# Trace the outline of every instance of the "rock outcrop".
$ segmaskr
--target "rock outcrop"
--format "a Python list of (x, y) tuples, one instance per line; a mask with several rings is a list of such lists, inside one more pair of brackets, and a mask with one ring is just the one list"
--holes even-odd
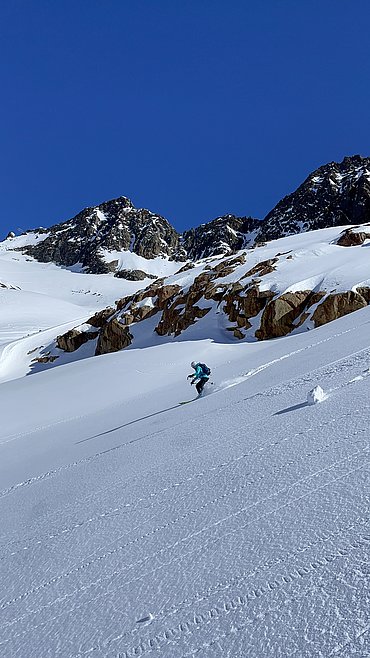
[[(305, 328), (317, 327), (364, 307), (370, 302), (370, 287), (359, 285), (356, 290), (328, 293), (324, 290), (302, 289), (280, 293), (275, 289), (280, 265), (286, 277), (286, 261), (293, 255), (289, 252), (281, 253), (272, 258), (264, 259), (248, 268), (248, 252), (241, 252), (237, 256), (218, 259), (204, 264), (203, 269), (194, 276), (190, 269), (184, 268), (185, 284), (167, 283), (165, 279), (158, 279), (142, 290), (117, 301), (115, 309), (109, 308), (97, 313), (82, 326), (68, 332), (58, 339), (58, 346), (70, 352), (92, 338), (97, 338), (96, 355), (122, 349), (132, 344), (133, 336), (130, 327), (155, 316), (155, 322), (150, 325), (159, 336), (178, 336), (213, 310), (216, 314), (225, 316), (224, 330), (232, 333), (235, 338), (241, 340), (248, 336), (263, 340), (285, 336), (303, 326), (306, 320), (310, 320)], [(179, 280), (183, 282), (183, 276), (180, 272)], [(273, 284), (272, 290), (266, 280)], [(274, 272), (274, 278), (269, 277)]]
[(224, 303), (223, 310), (231, 323), (236, 323), (236, 326), (228, 327), (228, 331), (233, 331), (235, 337), (240, 339), (246, 336), (239, 330), (244, 329), (248, 329), (252, 326), (250, 319), (256, 317), (265, 307), (268, 302), (275, 294), (270, 291), (260, 291), (259, 286), (255, 284), (248, 286), (243, 286), (236, 283), (225, 292), (223, 299)]
[(343, 231), (336, 244), (339, 246), (347, 247), (354, 246), (358, 246), (364, 244), (365, 240), (370, 239), (370, 225), (368, 231), (358, 231), (353, 228), (349, 228)]
[(115, 277), (124, 279), (132, 281), (137, 281), (146, 279), (147, 278), (154, 279), (158, 278), (155, 275), (149, 274), (142, 270), (136, 270), (138, 269), (130, 270), (124, 269), (116, 272)]
[(56, 343), (58, 348), (64, 351), (69, 352), (73, 352), (80, 348), (84, 344), (90, 340), (97, 338), (99, 334), (99, 331), (89, 331), (86, 326), (83, 328), (75, 328), (70, 330), (64, 334), (57, 336)]
[(106, 308), (97, 312), (91, 317), (87, 320), (87, 324), (93, 326), (91, 327), (96, 327), (100, 328), (105, 325), (108, 320), (114, 315), (115, 309), (109, 307)]
[(240, 217), (231, 214), (223, 216), (184, 232), (182, 244), (188, 256), (191, 260), (197, 260), (218, 254), (226, 254), (240, 250), (254, 243), (253, 235), (258, 229), (260, 225), (260, 221), (251, 217)]
[(262, 315), (260, 327), (254, 334), (260, 340), (284, 336), (290, 333), (295, 327), (295, 321), (301, 316), (304, 311), (317, 302), (323, 297), (325, 293), (315, 293), (309, 290), (303, 291), (287, 292), (275, 298), (268, 303)]
[(370, 288), (362, 288), (362, 294), (358, 291), (339, 292), (327, 295), (320, 305), (318, 305), (312, 316), (312, 320), (314, 324), (315, 328), (339, 318), (350, 313), (365, 307), (368, 305), (370, 298)]
[[(58, 337), (58, 346), (72, 351), (78, 341), (83, 345), (93, 333), (93, 327), (100, 327), (96, 354), (101, 354), (121, 349), (131, 344), (132, 336), (128, 327), (158, 314), (158, 321), (155, 326), (155, 332), (161, 336), (177, 336), (206, 315), (215, 304), (235, 326), (229, 328), (237, 338), (245, 338), (243, 331), (251, 326), (249, 319), (259, 314), (274, 295), (271, 291), (260, 291), (255, 281), (223, 283), (223, 279), (232, 274), (247, 261), (244, 252), (233, 258), (226, 258), (213, 266), (209, 265), (195, 277), (191, 285), (184, 290), (178, 284), (165, 284), (163, 280), (158, 279), (153, 284), (133, 295), (123, 298), (117, 302), (116, 310), (109, 308), (90, 318), (85, 326), (88, 330), (85, 339), (81, 338), (80, 329), (74, 333), (69, 331), (64, 337)], [(276, 258), (261, 262), (253, 271), (259, 273), (261, 277), (272, 271)]]
[(57, 355), (53, 355), (49, 352), (48, 351), (45, 355), (33, 358), (30, 363), (38, 363), (43, 364), (52, 363), (58, 359), (60, 357)]
[(115, 352), (127, 347), (131, 344), (133, 337), (128, 327), (123, 325), (117, 318), (113, 318), (102, 328), (99, 336), (95, 354), (100, 355), (112, 352)]

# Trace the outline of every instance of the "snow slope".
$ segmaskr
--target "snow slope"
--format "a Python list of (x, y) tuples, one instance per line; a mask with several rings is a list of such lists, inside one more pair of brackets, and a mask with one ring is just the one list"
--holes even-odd
[(115, 299), (132, 293), (149, 283), (150, 279), (138, 282), (115, 278), (113, 274), (99, 275), (81, 273), (57, 266), (52, 263), (40, 263), (35, 260), (16, 251), (2, 249), (0, 243), (0, 282), (13, 285), (26, 292), (31, 293), (43, 294), (52, 299), (71, 303), (78, 307), (85, 307), (83, 312), (88, 313), (113, 303)]
[[(116, 278), (111, 274), (101, 275), (87, 274), (59, 267), (51, 263), (41, 263), (13, 249), (29, 243), (30, 239), (26, 235), (0, 242), (0, 382), (17, 377), (23, 376), (33, 370), (31, 359), (40, 355), (40, 348), (53, 342), (56, 337), (92, 315), (98, 310), (113, 305), (117, 299), (132, 294), (149, 283), (150, 279), (142, 281), (130, 281)], [(159, 258), (149, 261), (128, 253), (121, 253), (121, 265), (129, 268), (135, 266), (142, 265), (142, 260), (152, 265), (146, 269), (161, 273), (175, 271), (181, 265)], [(37, 235), (32, 238), (40, 241), (45, 238), (46, 234)], [(69, 360), (65, 357), (63, 363)]]
[[(245, 274), (261, 262), (276, 258), (273, 271), (261, 277), (260, 290), (269, 290), (281, 294), (289, 291), (316, 290), (326, 290), (330, 292), (338, 292), (350, 290), (359, 285), (370, 285), (369, 254), (370, 240), (366, 240), (362, 246), (344, 247), (335, 244), (345, 229), (352, 228), (350, 225), (317, 230), (290, 236), (271, 241), (262, 246), (244, 251), (246, 259), (245, 265), (239, 265), (230, 275), (220, 278), (220, 283), (229, 283), (242, 280), (244, 285), (249, 281), (256, 278), (256, 274), (245, 277)], [(165, 284), (177, 284), (185, 287), (189, 285), (209, 261), (214, 266), (223, 259), (219, 257), (199, 262), (196, 268), (183, 273), (167, 277)], [(357, 226), (358, 231), (369, 232), (369, 225)]]
[(117, 270), (131, 269), (133, 270), (137, 269), (158, 277), (168, 276), (174, 273), (181, 268), (184, 262), (178, 262), (174, 260), (170, 261), (169, 259), (161, 257), (157, 257), (149, 259), (142, 257), (131, 251), (126, 250), (116, 251), (101, 249), (102, 257), (105, 262), (110, 263), (113, 261), (117, 261)]
[[(1, 385), (0, 502), (1, 588), (0, 653), (6, 657), (129, 658), (136, 656), (223, 658), (369, 657), (369, 475), (370, 311), (369, 307), (318, 329), (273, 341), (224, 345), (210, 340), (179, 341), (87, 359)], [(179, 401), (191, 399), (193, 391), (185, 380), (193, 357), (211, 364), (213, 382), (204, 398), (180, 407)], [(319, 384), (328, 396), (321, 404), (307, 405), (307, 392)]]

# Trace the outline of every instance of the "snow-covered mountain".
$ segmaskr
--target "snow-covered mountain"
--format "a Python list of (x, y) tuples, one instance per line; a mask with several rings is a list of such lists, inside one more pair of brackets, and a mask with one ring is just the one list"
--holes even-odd
[[(166, 219), (148, 210), (135, 208), (129, 198), (121, 197), (84, 210), (68, 221), (54, 225), (48, 229), (37, 229), (22, 236), (23, 251), (41, 262), (51, 262), (68, 267), (80, 267), (91, 273), (106, 273), (112, 271), (123, 277), (130, 276), (130, 267), (126, 267), (122, 254), (132, 253), (149, 260), (159, 257), (178, 261), (197, 260), (218, 254), (228, 254), (270, 240), (311, 230), (335, 226), (363, 224), (370, 221), (370, 159), (357, 155), (346, 158), (340, 163), (331, 162), (314, 171), (295, 192), (284, 198), (262, 221), (249, 217), (240, 217), (228, 214), (186, 231), (180, 236)], [(149, 272), (144, 263), (143, 269), (133, 275), (140, 277)]]
[[(79, 268), (61, 268), (52, 263), (41, 263), (21, 252), (24, 241), (30, 242), (30, 235), (22, 235), (0, 243), (0, 382), (10, 378), (22, 376), (28, 372), (36, 372), (43, 364), (38, 362), (38, 358), (45, 360), (50, 350), (46, 347), (60, 334), (99, 311), (111, 305), (123, 296), (132, 294), (148, 284), (152, 279), (148, 276), (143, 280), (130, 280), (114, 277), (112, 273), (98, 275), (81, 272)], [(159, 257), (149, 260), (130, 252), (120, 252), (119, 256), (131, 270), (142, 270), (144, 266), (155, 279), (169, 275), (177, 271), (182, 264)], [(39, 234), (33, 234), (33, 239), (37, 242)], [(54, 363), (59, 366), (60, 358)]]
[(194, 260), (217, 254), (232, 252), (286, 236), (313, 230), (335, 226), (363, 224), (370, 221), (370, 158), (354, 155), (343, 159), (340, 163), (332, 162), (323, 166), (312, 172), (297, 190), (280, 201), (261, 221), (250, 217), (237, 217), (233, 215), (225, 215), (184, 233), (183, 244), (190, 259)]
[(39, 229), (27, 232), (31, 243), (27, 246), (27, 236), (24, 242), (23, 251), (41, 262), (51, 262), (68, 267), (78, 265), (86, 271), (99, 274), (119, 270), (119, 252), (130, 252), (149, 260), (157, 257), (185, 259), (185, 255), (179, 244), (179, 236), (173, 227), (161, 216), (144, 209), (136, 209), (128, 198), (120, 197), (91, 208), (87, 208), (68, 221), (54, 225), (48, 229)]

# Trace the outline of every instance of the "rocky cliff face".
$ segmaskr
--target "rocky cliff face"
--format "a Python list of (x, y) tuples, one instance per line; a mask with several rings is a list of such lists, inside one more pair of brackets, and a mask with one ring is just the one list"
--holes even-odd
[(304, 181), (297, 190), (280, 201), (262, 221), (249, 217), (237, 217), (233, 215), (225, 215), (184, 233), (183, 238), (183, 246), (189, 259), (196, 260), (218, 254), (226, 254), (289, 235), (332, 226), (342, 226), (348, 224), (363, 224), (370, 221), (370, 158), (364, 158), (359, 155), (344, 158), (342, 162), (332, 162), (317, 169)]
[[(339, 163), (331, 163), (314, 171), (295, 192), (284, 199), (261, 221), (248, 217), (224, 216), (179, 235), (164, 218), (147, 210), (135, 208), (129, 199), (122, 197), (85, 210), (69, 221), (22, 236), (20, 249), (44, 262), (53, 261), (66, 267), (79, 263), (92, 273), (114, 272), (126, 279), (148, 281), (149, 271), (119, 267), (114, 253), (128, 250), (148, 259), (158, 256), (185, 262), (171, 264), (171, 275), (157, 278), (133, 295), (118, 300), (115, 307), (101, 310), (83, 324), (56, 338), (59, 350), (73, 352), (89, 341), (97, 355), (119, 350), (135, 343), (136, 324), (148, 322), (140, 333), (155, 342), (156, 336), (173, 338), (186, 332), (192, 340), (192, 327), (197, 324), (196, 335), (228, 342), (233, 339), (262, 340), (284, 336), (292, 332), (313, 329), (349, 313), (362, 309), (370, 303), (370, 282), (368, 256), (370, 241), (370, 158), (354, 156)], [(18, 239), (9, 234), (7, 248), (14, 249)], [(323, 228), (316, 236), (306, 236), (307, 231)]]
[(341, 163), (332, 162), (319, 168), (311, 174), (297, 190), (280, 201), (277, 205), (265, 218), (260, 226), (259, 240), (270, 240), (293, 234), (321, 228), (351, 224), (362, 224), (370, 220), (370, 159), (357, 156), (345, 157)]
[(179, 243), (179, 235), (166, 219), (145, 209), (136, 209), (128, 198), (121, 197), (90, 208), (87, 208), (70, 220), (53, 226), (45, 232), (49, 234), (40, 244), (24, 247), (22, 250), (42, 262), (52, 261), (59, 265), (70, 266), (80, 263), (89, 273), (104, 273), (115, 271), (116, 263), (105, 261), (102, 256), (102, 249), (110, 252), (128, 250), (148, 259), (158, 256), (174, 258), (185, 261), (186, 255)]
[(260, 226), (261, 222), (251, 217), (238, 217), (232, 214), (228, 214), (191, 230), (184, 232), (182, 244), (190, 260), (197, 260), (218, 254), (225, 254), (239, 250), (254, 244), (254, 237)]
[(280, 201), (274, 209), (261, 221), (248, 217), (237, 217), (233, 215), (226, 215), (184, 233), (183, 244), (189, 258), (195, 260), (216, 254), (232, 252), (286, 236), (317, 229), (349, 224), (356, 225), (370, 221), (370, 159), (357, 155), (345, 158), (341, 163), (332, 162), (312, 172), (297, 190)]

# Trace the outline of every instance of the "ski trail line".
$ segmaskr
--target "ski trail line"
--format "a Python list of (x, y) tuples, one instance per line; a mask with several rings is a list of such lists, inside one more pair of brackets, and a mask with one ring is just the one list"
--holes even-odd
[[(344, 334), (351, 332), (358, 328), (358, 327), (351, 328), (307, 346), (293, 351), (255, 368), (245, 373), (240, 375), (241, 380), (236, 383), (238, 383), (256, 375), (269, 367), (274, 365), (279, 362), (304, 351), (314, 348), (321, 344), (332, 340)], [(56, 422), (40, 426), (31, 430), (11, 435), (5, 436), (3, 441), (0, 442), (0, 447), (10, 441), (12, 441), (52, 427), (88, 417), (91, 414), (87, 413), (82, 415), (73, 416), (67, 419), (62, 419)], [(369, 348), (364, 348), (330, 363), (322, 367), (327, 367), (348, 358), (367, 350)], [(107, 406), (105, 409), (119, 407), (123, 404), (119, 402)], [(203, 413), (201, 417), (207, 415), (212, 412)], [(363, 323), (366, 324), (370, 323), (370, 321)], [(223, 390), (222, 388), (218, 390)]]
[[(248, 572), (243, 572), (237, 576), (216, 583), (207, 589), (201, 592), (196, 592), (188, 598), (183, 599), (154, 615), (153, 621), (155, 625), (160, 620), (179, 613), (186, 607), (207, 601), (210, 597), (222, 591), (223, 592), (229, 589), (239, 587), (251, 577), (268, 570), (280, 564), (284, 564), (290, 559), (298, 556), (319, 545), (330, 541), (359, 526), (366, 525), (369, 521), (369, 516), (365, 519), (358, 519), (350, 524), (320, 538), (306, 543), (293, 551), (261, 563)], [(114, 642), (121, 641), (129, 636), (133, 637), (139, 633), (139, 627), (135, 626), (109, 641), (104, 642), (104, 649), (106, 649)], [(84, 651), (74, 655), (72, 658), (76, 658), (90, 654), (102, 648), (101, 644), (97, 644)], [(93, 602), (94, 598), (82, 605), (62, 614), (67, 614)], [(102, 596), (107, 596), (105, 592)], [(24, 631), (21, 636), (28, 631)], [(32, 626), (34, 629), (39, 627)]]
[[(87, 519), (75, 522), (73, 525), (64, 527), (51, 534), (44, 536), (44, 541), (39, 537), (23, 541), (22, 547), (8, 554), (0, 556), (0, 562), (32, 548), (34, 546), (47, 547), (47, 540), (52, 540), (67, 535), (76, 529), (80, 529), (88, 524), (109, 519), (112, 515), (117, 516), (122, 513), (127, 514), (134, 511), (142, 502), (147, 502), (160, 495), (179, 488), (195, 479), (200, 479), (213, 472), (217, 475), (221, 469), (237, 464), (255, 452), (262, 452), (260, 447), (249, 452), (201, 472), (165, 488), (157, 492), (153, 492), (148, 496), (110, 508), (98, 514)], [(270, 468), (265, 467), (259, 470), (247, 472), (243, 475), (245, 479), (249, 478), (245, 483), (226, 492), (186, 514), (175, 519), (170, 523), (174, 524), (203, 509), (212, 504), (217, 504), (229, 496), (240, 492), (254, 484), (259, 484), (269, 475), (281, 473), (289, 467), (298, 465), (302, 461), (327, 453), (332, 446), (340, 444), (345, 440), (367, 431), (369, 426), (359, 428), (349, 435), (337, 437), (333, 440), (317, 448), (313, 448), (308, 452), (293, 460), (289, 460), (281, 464), (274, 465)], [(196, 487), (185, 495), (192, 496), (200, 487)], [(351, 443), (352, 447), (363, 442), (365, 438)], [(287, 439), (273, 442), (272, 446), (277, 446)], [(130, 530), (129, 534), (141, 527), (142, 524)], [(296, 435), (305, 436), (304, 431)], [(7, 544), (2, 544), (1, 549), (6, 548)], [(330, 421), (325, 424), (329, 425)], [(163, 528), (167, 527), (166, 523)]]
[[(331, 552), (301, 566), (295, 567), (291, 571), (287, 571), (282, 575), (277, 576), (273, 581), (267, 581), (262, 585), (252, 587), (244, 593), (233, 598), (229, 598), (203, 612), (198, 612), (187, 620), (182, 621), (177, 625), (163, 630), (153, 637), (143, 640), (138, 639), (138, 644), (134, 647), (119, 653), (120, 658), (132, 658), (145, 655), (163, 650), (165, 646), (174, 646), (174, 641), (178, 643), (185, 634), (188, 640), (202, 627), (230, 613), (241, 611), (254, 601), (292, 583), (313, 575), (337, 560), (345, 558), (349, 554), (370, 544), (370, 536), (360, 536), (358, 540), (353, 540), (346, 545), (337, 547)], [(196, 655), (213, 644), (235, 632), (231, 630), (223, 633), (195, 650), (182, 654), (182, 658)], [(246, 626), (245, 622), (240, 628), (241, 631)]]
[[(127, 446), (182, 425), (183, 420), (164, 430), (163, 428), (126, 442), (116, 445), (83, 458), (30, 478), (19, 483), (15, 484), (0, 492), (0, 499), (11, 494), (22, 487), (30, 486), (43, 480), (49, 479), (64, 471), (72, 469), (81, 465), (89, 463), (117, 450), (121, 449)], [(318, 370), (330, 367), (334, 364), (343, 361), (367, 350), (367, 347), (348, 356), (326, 365)], [(243, 402), (257, 396), (264, 396), (268, 397), (268, 392), (277, 388), (272, 386), (271, 389), (267, 389), (264, 393), (258, 393), (248, 398), (244, 398)], [(200, 415), (195, 418), (191, 419), (191, 422), (199, 422), (199, 419), (215, 413), (213, 409), (212, 410)], [(222, 409), (239, 404), (241, 402), (238, 402), (225, 405)], [(208, 445), (212, 444), (212, 441), (198, 446), (199, 449)], [(301, 378), (291, 380), (294, 387)], [(282, 384), (278, 387), (286, 391), (286, 384)], [(262, 368), (263, 369), (270, 364), (265, 364)], [(255, 375), (258, 373), (253, 371)], [(260, 420), (256, 423), (260, 424)]]
[[(257, 452), (276, 446), (300, 436), (308, 436), (308, 432), (312, 433), (313, 429), (309, 428), (306, 432), (298, 432), (290, 437), (288, 436), (280, 441), (275, 441), (257, 446), (248, 452), (236, 457), (235, 462)], [(194, 478), (202, 477), (203, 473), (218, 469), (218, 464), (205, 469), (198, 474), (184, 478), (164, 488), (158, 492), (154, 492), (154, 496), (182, 485)], [(115, 481), (114, 486), (119, 489), (121, 496), (122, 490), (129, 487), (137, 480), (141, 482), (142, 476), (132, 476), (131, 478)], [(360, 412), (358, 408), (351, 412), (347, 412), (341, 415), (321, 423), (320, 428), (324, 427), (332, 423), (336, 423), (343, 419)], [(49, 511), (43, 521), (60, 515), (61, 510), (64, 512), (71, 508), (75, 510), (75, 503)], [(112, 485), (108, 487), (103, 487), (80, 498), (80, 501), (87, 501), (95, 498), (97, 494), (103, 493), (107, 491), (112, 491)], [(214, 445), (214, 442), (207, 442), (202, 444), (197, 444), (192, 448), (194, 452), (210, 445)], [(21, 540), (11, 540), (0, 545), (0, 548), (14, 544), (19, 543)], [(244, 437), (244, 432), (240, 434), (233, 433), (236, 440)], [(220, 464), (221, 467), (234, 463), (234, 459)], [(254, 425), (260, 425), (260, 420), (255, 423), (250, 425), (249, 429), (253, 429)], [(169, 463), (177, 462), (179, 457), (175, 456)], [(361, 410), (362, 411), (370, 408), (370, 405), (364, 405)], [(147, 476), (157, 469), (153, 468), (148, 471)], [(152, 437), (155, 433), (148, 435)], [(144, 500), (145, 498), (136, 500)]]
[[(33, 615), (53, 606), (57, 603), (62, 603), (68, 598), (72, 597), (78, 592), (74, 592), (71, 594), (62, 596), (42, 606), (38, 609), (29, 611), (17, 619), (7, 622), (3, 627), (13, 626), (14, 624), (24, 620), (26, 618), (31, 614)], [(62, 611), (59, 615), (53, 617), (53, 620), (62, 617), (66, 614), (70, 614), (71, 610), (75, 611), (87, 605), (111, 594), (110, 590), (98, 595), (78, 606), (66, 611)], [(362, 525), (368, 521), (368, 519), (361, 519), (349, 526), (349, 529), (353, 528), (357, 525)], [(329, 536), (328, 536), (327, 532), (325, 537), (319, 540), (320, 543), (326, 541), (328, 541), (338, 534), (338, 531)], [(235, 586), (235, 578), (232, 578), (229, 584), (226, 580), (227, 588)], [(33, 626), (33, 628), (43, 627), (49, 624), (51, 620), (38, 625), (37, 627)], [(264, 563), (262, 570), (275, 565), (273, 564)], [(114, 591), (117, 593), (119, 589), (124, 589), (127, 584), (117, 587)], [(12, 638), (23, 635), (28, 632), (25, 631), (14, 636), (12, 632)], [(293, 555), (297, 555), (302, 552), (300, 549), (291, 553)], [(311, 544), (304, 547), (303, 550), (310, 548)], [(132, 634), (136, 633), (138, 631), (138, 627), (136, 627)], [(243, 577), (240, 582), (246, 581), (246, 577)], [(316, 545), (318, 541), (314, 541), (311, 545)], [(225, 583), (221, 583), (221, 587), (224, 587)], [(123, 634), (125, 636), (131, 632), (127, 632)], [(86, 590), (91, 586), (81, 589)], [(5, 644), (10, 640), (6, 640), (3, 644)], [(143, 574), (142, 577), (144, 577), (148, 574)], [(136, 578), (135, 580), (140, 580), (140, 578)], [(258, 567), (255, 572), (259, 571)], [(208, 595), (203, 598), (207, 599)], [(253, 571), (250, 575), (254, 575)], [(210, 592), (210, 595), (214, 592)], [(153, 573), (157, 570), (156, 568)]]
[[(321, 340), (304, 347), (295, 350), (275, 359), (249, 371), (242, 376), (246, 378), (254, 376), (260, 372), (273, 365), (305, 351), (309, 350), (320, 345), (330, 341), (343, 335), (351, 332), (357, 329), (357, 327), (353, 327)], [(344, 359), (350, 358), (357, 354), (362, 352), (368, 350), (368, 348), (363, 348), (341, 358), (340, 358), (325, 365), (333, 365), (339, 362)], [(363, 324), (369, 324), (369, 321)]]
[[(100, 577), (90, 585), (95, 585), (138, 566), (172, 549), (182, 545), (190, 539), (197, 538), (207, 531), (217, 528), (227, 521), (235, 519), (250, 509), (275, 497), (285, 491), (290, 490), (296, 485), (307, 481), (321, 473), (329, 471), (333, 468), (355, 457), (364, 454), (368, 449), (368, 447), (311, 474), (300, 479), (281, 490), (272, 494), (250, 506), (244, 507), (178, 540), (171, 544), (164, 546), (153, 554), (125, 566), (125, 568)], [(96, 557), (81, 563), (73, 568), (46, 581), (1, 604), (0, 609), (2, 610), (31, 596), (59, 582), (72, 575), (80, 573), (92, 565), (96, 564), (153, 534), (162, 528), (156, 528), (147, 533)], [(370, 462), (369, 461), (337, 478), (286, 502), (276, 508), (245, 524), (207, 541), (201, 546), (202, 550), (209, 544), (241, 531), (253, 523), (269, 516), (294, 503), (322, 490), (335, 482), (343, 479), (367, 466)], [(182, 558), (179, 554), (175, 559), (171, 560), (166, 566)], [(154, 573), (166, 565), (162, 565), (145, 575)], [(129, 585), (136, 581), (137, 577), (125, 584)], [(193, 554), (195, 549), (185, 555)], [(76, 596), (76, 590), (72, 596)]]
[[(298, 556), (313, 548), (355, 529), (369, 523), (370, 516), (363, 519), (357, 518), (348, 525), (340, 528), (333, 532), (329, 533), (325, 530), (325, 536), (306, 542), (301, 546), (292, 551), (261, 563), (248, 572), (244, 571), (237, 575), (223, 581), (216, 583), (205, 590), (196, 592), (191, 596), (181, 600), (156, 614), (153, 620), (155, 624), (161, 619), (178, 613), (185, 608), (199, 602), (206, 601), (213, 595), (219, 592), (239, 586), (251, 577), (268, 570), (280, 564), (284, 564), (290, 559)], [(44, 627), (57, 619), (75, 612), (100, 599), (111, 596), (112, 592), (107, 591), (81, 604), (68, 609), (53, 617), (52, 620), (44, 621), (37, 625), (32, 624), (33, 630)], [(37, 614), (40, 610), (32, 610), (27, 613), (4, 624), (1, 629), (11, 627), (22, 621), (31, 615)], [(133, 636), (140, 631), (136, 625), (129, 630), (114, 638), (114, 641), (123, 639), (128, 636)], [(1, 646), (28, 633), (28, 629), (16, 634), (12, 633), (11, 638), (0, 643)], [(99, 649), (101, 645), (96, 645), (77, 655), (84, 655)], [(52, 607), (58, 599), (44, 606), (43, 609)], [(116, 594), (120, 589), (124, 589), (125, 585), (121, 585), (114, 590)], [(112, 643), (108, 642), (105, 648)]]

